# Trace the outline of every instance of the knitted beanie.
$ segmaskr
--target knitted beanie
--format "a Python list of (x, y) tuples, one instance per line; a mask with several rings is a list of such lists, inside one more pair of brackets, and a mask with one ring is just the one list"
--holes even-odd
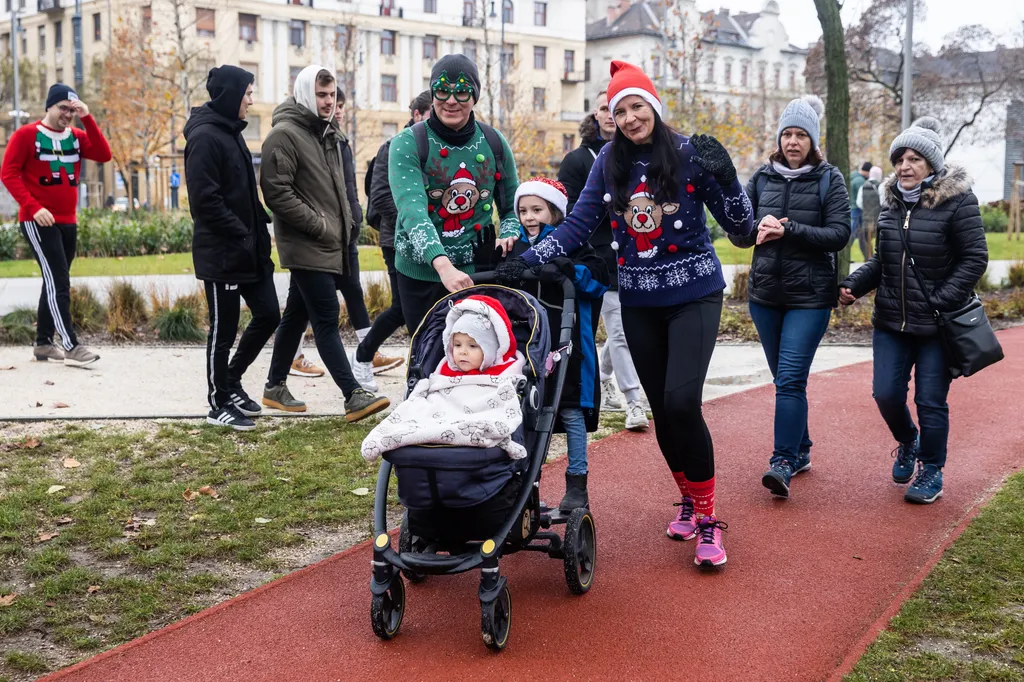
[(501, 365), (515, 358), (516, 345), (511, 322), (502, 304), (491, 296), (471, 295), (453, 304), (447, 314), (443, 339), (449, 369), (460, 371), (454, 360), (452, 349), (452, 338), (455, 333), (464, 333), (472, 337), (483, 350), (484, 358), (480, 371), (485, 371), (496, 365)]
[(459, 83), (459, 79), (464, 79), (466, 84), (472, 89), (472, 95), (474, 102), (479, 101), (481, 90), (480, 80), (477, 65), (464, 54), (448, 54), (437, 61), (432, 68), (430, 76), (430, 85), (431, 91), (444, 73), (447, 80), (453, 83)]
[(520, 184), (516, 192), (514, 200), (514, 209), (517, 215), (519, 210), (519, 201), (521, 197), (530, 196), (540, 197), (555, 206), (565, 216), (567, 212), (568, 197), (566, 188), (560, 181), (538, 176)]
[(612, 60), (610, 67), (611, 79), (607, 88), (607, 94), (609, 102), (609, 110), (613, 111), (618, 103), (625, 97), (632, 95), (637, 95), (646, 100), (659, 116), (663, 116), (663, 106), (653, 82), (641, 69), (634, 65), (618, 60)]
[(63, 101), (78, 101), (79, 98), (76, 92), (68, 85), (61, 83), (56, 83), (49, 88), (45, 103), (45, 109), (49, 109), (54, 106)]
[(799, 128), (807, 132), (811, 139), (813, 149), (819, 149), (820, 129), (820, 120), (824, 112), (824, 106), (820, 98), (814, 95), (807, 95), (803, 97), (792, 100), (787, 106), (780, 119), (777, 131), (777, 143), (781, 148), (781, 137), (784, 130), (788, 128)]
[(925, 158), (935, 173), (940, 172), (944, 167), (944, 154), (941, 134), (942, 130), (941, 123), (933, 117), (925, 116), (914, 121), (911, 126), (897, 136), (893, 141), (890, 148), (890, 161), (894, 166), (907, 148), (912, 149)]

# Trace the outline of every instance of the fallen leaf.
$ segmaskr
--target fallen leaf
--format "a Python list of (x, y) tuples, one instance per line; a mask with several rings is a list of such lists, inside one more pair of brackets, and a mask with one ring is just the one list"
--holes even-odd
[(74, 495), (66, 499), (67, 504), (76, 504), (86, 499), (87, 495)]
[(65, 489), (67, 486), (59, 485), (51, 485), (47, 490), (47, 494), (53, 494), (60, 491)]
[(186, 468), (188, 467), (188, 463), (187, 462), (183, 462), (180, 464), (180, 468)]
[(365, 487), (362, 487), (349, 491), (353, 494), (359, 496), (365, 496), (369, 494), (369, 488)]
[(206, 516), (205, 514), (195, 514), (190, 516), (188, 520), (191, 521), (196, 521), (203, 520), (207, 517)]
[(197, 435), (201, 433), (202, 432), (198, 429), (193, 429), (188, 431), (189, 435)]
[(46, 603), (45, 601), (45, 606), (49, 607), (51, 608), (56, 606), (56, 602), (52, 601), (47, 601)]
[(100, 586), (96, 585), (90, 585), (87, 589), (87, 594), (92, 594), (100, 590)]
[(211, 497), (214, 499), (219, 499), (219, 493), (212, 487), (207, 485), (199, 488), (199, 494)]
[(54, 531), (50, 532), (40, 532), (36, 540), (38, 543), (47, 542), (52, 539), (60, 535), (59, 531)]
[(53, 404), (53, 408), (60, 409), (64, 408), (68, 408), (69, 406), (68, 404), (61, 402), (57, 402)]
[(191, 488), (186, 488), (183, 494), (183, 498), (187, 501), (191, 501), (195, 499), (199, 496), (199, 493), (190, 489)]
[(949, 560), (954, 563), (958, 564), (962, 564), (962, 562), (960, 559), (953, 557), (949, 557)]
[(155, 518), (152, 519), (146, 519), (141, 521), (141, 525), (148, 526), (153, 526), (157, 523)]
[(853, 555), (853, 558), (857, 560), (863, 560), (863, 558), (861, 556), (857, 555)]
[(277, 480), (284, 482), (291, 482), (292, 479), (284, 477), (277, 477)]
[(16, 448), (17, 447), (21, 449), (34, 449), (40, 447), (42, 443), (39, 438), (33, 437), (27, 437), (25, 440), (17, 444)]
[(81, 466), (81, 463), (75, 459), (70, 457), (66, 457), (62, 463), (64, 468), (70, 469), (71, 468), (77, 468)]
[(86, 617), (90, 620), (90, 622), (98, 624), (104, 622), (104, 620), (102, 616), (92, 615), (91, 614)]
[(5, 596), (0, 596), (0, 607), (6, 607), (12, 605), (15, 600), (18, 596), (18, 593), (12, 593)]
[(43, 384), (48, 385), (50, 386), (55, 385), (53, 381), (47, 380), (43, 382), (45, 383)]
[(16, 370), (16, 367), (12, 365), (13, 366), (8, 366), (0, 367), (0, 371)]
[(73, 517), (60, 517), (54, 520), (57, 525), (65, 525), (69, 524), (73, 522)]
[(273, 520), (271, 519), (264, 518), (260, 517), (256, 517), (258, 518), (255, 518), (255, 523), (260, 524), (267, 524), (269, 523)]

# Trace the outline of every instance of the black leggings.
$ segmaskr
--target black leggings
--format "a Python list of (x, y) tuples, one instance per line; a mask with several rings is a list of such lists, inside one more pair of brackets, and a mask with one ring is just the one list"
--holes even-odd
[(702, 409), (703, 386), (716, 342), (723, 303), (722, 291), (698, 300), (667, 307), (622, 307), (622, 319), (626, 340), (636, 369), (652, 410), (659, 447), (671, 471), (684, 473), (687, 479), (694, 482), (704, 482), (714, 477), (714, 455), (712, 439), (703, 418)]
[(401, 305), (401, 297), (398, 284), (398, 274), (394, 266), (395, 252), (393, 248), (387, 247), (381, 247), (382, 254), (386, 265), (389, 278), (391, 297), (391, 304), (389, 308), (378, 315), (374, 321), (369, 332), (356, 349), (356, 361), (361, 362), (367, 362), (371, 361), (381, 345), (400, 327), (404, 325), (404, 318)]

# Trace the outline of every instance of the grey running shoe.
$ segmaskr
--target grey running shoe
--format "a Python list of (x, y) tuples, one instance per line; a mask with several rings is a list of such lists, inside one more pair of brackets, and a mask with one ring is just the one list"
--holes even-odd
[(33, 351), (35, 361), (45, 362), (50, 360), (63, 361), (65, 357), (63, 350), (52, 344), (34, 346)]
[(82, 345), (77, 345), (64, 355), (64, 364), (68, 366), (83, 367), (92, 363), (100, 359), (100, 356), (88, 350)]
[(385, 409), (390, 405), (390, 401), (387, 397), (376, 395), (361, 388), (355, 390), (350, 398), (345, 401), (346, 414), (345, 418), (347, 422), (352, 423), (360, 420)]
[(612, 379), (609, 378), (602, 381), (601, 388), (601, 392), (603, 400), (603, 408), (607, 410), (613, 410), (615, 411), (623, 409), (623, 404), (618, 395), (618, 392)]
[(295, 398), (290, 392), (285, 382), (270, 388), (265, 388), (262, 403), (264, 406), (288, 412), (307, 412), (307, 405), (302, 401)]

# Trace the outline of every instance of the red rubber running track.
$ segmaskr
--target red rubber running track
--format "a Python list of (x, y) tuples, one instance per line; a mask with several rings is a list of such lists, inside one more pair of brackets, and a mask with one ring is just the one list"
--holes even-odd
[[(652, 436), (624, 433), (602, 440), (591, 448), (591, 499), (600, 541), (594, 588), (582, 598), (568, 594), (560, 563), (538, 554), (517, 554), (502, 562), (514, 603), (509, 647), (497, 656), (485, 649), (479, 633), (478, 572), (408, 586), (407, 611), (401, 632), (391, 643), (376, 640), (369, 625), (370, 548), (364, 544), (54, 675), (50, 679), (114, 682), (243, 680), (306, 681), (378, 679), (534, 679), (819, 680), (837, 676), (849, 667), (1006, 475), (1024, 462), (1024, 428), (1019, 415), (1024, 396), (1024, 328), (1000, 333), (1008, 359), (975, 377), (955, 381), (951, 393), (952, 428), (945, 497), (932, 506), (909, 506), (889, 475), (893, 443), (871, 399), (869, 363), (812, 376), (809, 389), (815, 468), (795, 479), (791, 501), (775, 501), (759, 484), (771, 447), (773, 396), (770, 386), (712, 401), (704, 408), (717, 449), (720, 515), (731, 525), (725, 536), (729, 563), (719, 574), (700, 573), (692, 564), (693, 544), (669, 541), (663, 533), (678, 497)], [(555, 464), (547, 469), (542, 489), (545, 500), (560, 499), (563, 467)]]

